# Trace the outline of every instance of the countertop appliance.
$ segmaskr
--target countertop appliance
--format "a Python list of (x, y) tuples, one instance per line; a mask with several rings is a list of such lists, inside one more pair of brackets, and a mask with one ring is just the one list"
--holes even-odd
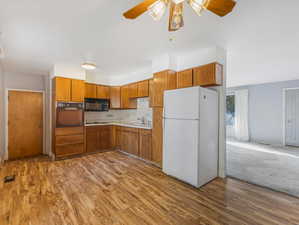
[(57, 102), (56, 105), (56, 126), (57, 128), (62, 127), (70, 127), (83, 126), (84, 124), (84, 108), (83, 103), (79, 103), (61, 102)]
[(218, 93), (210, 89), (198, 87), (187, 88), (165, 91), (164, 96), (163, 135), (163, 172), (178, 179), (197, 187), (199, 187), (207, 183), (217, 177), (218, 171)]
[(109, 100), (105, 99), (97, 99), (89, 98), (85, 98), (85, 111), (108, 111), (109, 109)]

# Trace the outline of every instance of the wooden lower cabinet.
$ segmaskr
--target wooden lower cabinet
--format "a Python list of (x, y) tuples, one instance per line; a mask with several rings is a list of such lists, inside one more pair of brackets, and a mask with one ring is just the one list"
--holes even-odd
[(161, 107), (157, 107), (153, 108), (153, 120), (152, 139), (152, 161), (156, 163), (161, 166), (162, 166), (162, 159), (163, 139), (163, 108)]
[(130, 154), (138, 156), (139, 154), (139, 141), (138, 143), (139, 137), (139, 132), (138, 128), (132, 128), (122, 127), (121, 132), (121, 150), (122, 150)]
[(139, 129), (139, 157), (140, 157), (147, 160), (152, 161), (152, 131), (147, 129)]
[(88, 126), (84, 129), (86, 129), (86, 152), (91, 152), (106, 151), (114, 148), (114, 137), (113, 126)]

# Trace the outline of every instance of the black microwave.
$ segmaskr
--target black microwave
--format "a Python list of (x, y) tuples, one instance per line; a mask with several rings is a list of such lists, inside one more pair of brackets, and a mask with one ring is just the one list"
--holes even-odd
[(97, 112), (108, 111), (109, 109), (109, 100), (105, 99), (97, 99), (89, 98), (85, 98), (85, 103), (84, 101), (85, 107), (85, 111), (93, 111)]

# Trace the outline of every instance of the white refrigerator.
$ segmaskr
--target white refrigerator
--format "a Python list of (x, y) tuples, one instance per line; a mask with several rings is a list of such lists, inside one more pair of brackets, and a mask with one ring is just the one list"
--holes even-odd
[(210, 89), (198, 87), (187, 88), (165, 91), (164, 96), (163, 131), (163, 161), (162, 168), (164, 173), (190, 184), (196, 187), (200, 187), (217, 177), (218, 173), (218, 113), (218, 93)]

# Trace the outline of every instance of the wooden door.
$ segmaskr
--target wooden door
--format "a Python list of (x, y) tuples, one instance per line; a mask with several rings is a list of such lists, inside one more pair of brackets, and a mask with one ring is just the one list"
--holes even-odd
[(109, 99), (109, 91), (110, 91), (108, 86), (98, 85), (96, 87), (96, 98), (101, 99)]
[(120, 87), (118, 86), (114, 87), (110, 87), (110, 108), (114, 109), (118, 109), (121, 108), (121, 104)]
[(148, 160), (152, 160), (152, 134), (151, 130), (143, 129), (139, 129), (139, 156), (144, 159)]
[(56, 100), (57, 101), (67, 102), (71, 100), (71, 79), (59, 77), (56, 77), (54, 80), (54, 87), (55, 92)]
[(162, 153), (163, 145), (162, 147), (163, 141), (163, 118), (162, 120), (163, 114), (163, 108), (159, 107), (161, 108), (154, 107), (156, 108), (153, 108), (153, 120), (152, 139), (152, 160), (161, 166), (162, 164)]
[(96, 86), (95, 84), (85, 83), (85, 98), (96, 98)]
[(192, 69), (188, 69), (188, 70), (181, 71), (177, 73), (177, 88), (184, 88), (191, 87), (193, 84), (193, 71)]
[(38, 92), (13, 91), (9, 91), (8, 95), (8, 153), (9, 159), (14, 159), (32, 156), (41, 155), (43, 151), (43, 94)]
[(73, 80), (75, 79), (71, 80), (71, 101), (74, 102), (84, 102), (84, 81), (82, 80)]
[(138, 97), (148, 97), (149, 95), (149, 80), (145, 80), (145, 81), (138, 82)]
[(86, 152), (95, 152), (97, 151), (98, 143), (97, 145), (99, 137), (98, 136), (98, 131), (97, 126), (89, 126), (87, 127), (86, 128)]

